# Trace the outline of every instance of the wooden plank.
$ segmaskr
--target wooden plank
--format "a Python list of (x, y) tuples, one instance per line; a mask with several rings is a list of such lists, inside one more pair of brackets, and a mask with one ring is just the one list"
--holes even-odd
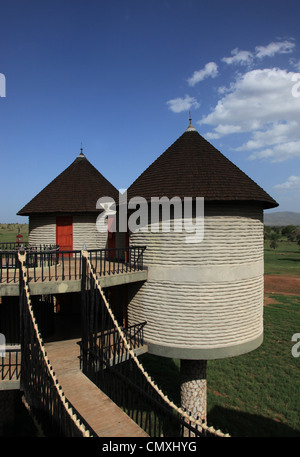
[(79, 357), (80, 351), (77, 338), (72, 340), (67, 340), (45, 343), (45, 347), (49, 360), (66, 397), (91, 427), (99, 437), (147, 437), (148, 435), (108, 397), (93, 383), (81, 372), (79, 365)]

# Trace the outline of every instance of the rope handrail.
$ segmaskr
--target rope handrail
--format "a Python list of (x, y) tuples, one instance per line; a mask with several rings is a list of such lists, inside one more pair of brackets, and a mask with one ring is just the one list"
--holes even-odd
[(27, 281), (27, 276), (25, 264), (26, 258), (26, 253), (20, 253), (19, 251), (18, 256), (20, 262), (22, 274), (26, 296), (28, 309), (39, 345), (40, 350), (43, 356), (45, 363), (47, 367), (48, 373), (53, 382), (54, 386), (63, 406), (73, 422), (77, 427), (84, 437), (91, 437), (90, 429), (89, 431), (77, 416), (73, 409), (69, 404), (64, 394), (56, 376), (53, 370), (47, 355), (38, 327), (34, 314), (31, 302), (29, 287)]
[(96, 286), (103, 300), (107, 310), (123, 342), (126, 349), (146, 379), (152, 387), (166, 403), (184, 418), (191, 423), (193, 423), (201, 428), (218, 437), (230, 437), (230, 435), (224, 433), (220, 430), (216, 430), (213, 426), (208, 427), (208, 426), (198, 419), (195, 418), (187, 412), (185, 411), (168, 398), (156, 384), (152, 379), (138, 359), (136, 355), (127, 341), (126, 336), (117, 321), (103, 292), (100, 284), (95, 273), (89, 258), (89, 254), (88, 251), (82, 251), (82, 255), (86, 260), (87, 266), (89, 271), (93, 277)]

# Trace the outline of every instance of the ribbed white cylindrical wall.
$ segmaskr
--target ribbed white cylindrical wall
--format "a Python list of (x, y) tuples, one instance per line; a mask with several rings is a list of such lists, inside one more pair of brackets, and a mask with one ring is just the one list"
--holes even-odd
[(29, 244), (33, 246), (39, 246), (45, 244), (49, 244), (56, 245), (56, 219), (54, 215), (29, 215)]
[(145, 339), (149, 346), (150, 352), (171, 357), (197, 359), (209, 359), (237, 355), (253, 349), (261, 344), (263, 332), (263, 216), (261, 208), (237, 206), (205, 206), (204, 240), (200, 243), (186, 243), (186, 233), (151, 233), (150, 229), (145, 233), (136, 233), (131, 235), (131, 244), (147, 246), (144, 256), (144, 264), (148, 266), (148, 281), (140, 287), (131, 285), (131, 298), (128, 309), (129, 324), (146, 320)]
[[(73, 214), (73, 250), (81, 250), (85, 244), (88, 249), (101, 249), (107, 247), (107, 232), (98, 232), (96, 228), (96, 215), (86, 214)], [(29, 220), (29, 241), (30, 245), (35, 246), (46, 244), (56, 244), (56, 215), (30, 215)]]
[(85, 244), (87, 249), (103, 249), (107, 248), (107, 232), (98, 232), (96, 228), (96, 215), (73, 215), (73, 250), (81, 250)]

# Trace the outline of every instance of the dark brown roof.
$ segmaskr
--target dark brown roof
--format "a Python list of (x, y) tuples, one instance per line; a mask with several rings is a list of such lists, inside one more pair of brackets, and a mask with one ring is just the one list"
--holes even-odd
[(62, 213), (96, 212), (96, 202), (101, 197), (108, 196), (113, 198), (116, 202), (118, 198), (118, 190), (87, 160), (85, 156), (81, 153), (68, 168), (67, 168), (16, 214), (21, 215), (28, 215), (34, 213)]
[(207, 141), (190, 125), (186, 131), (136, 179), (126, 192), (128, 200), (133, 197), (142, 197), (149, 201), (153, 197), (160, 197), (164, 196), (170, 198), (177, 196), (181, 198), (188, 197), (204, 197), (205, 201), (237, 201), (260, 202), (264, 208), (278, 207), (278, 203), (251, 179), (220, 152)]

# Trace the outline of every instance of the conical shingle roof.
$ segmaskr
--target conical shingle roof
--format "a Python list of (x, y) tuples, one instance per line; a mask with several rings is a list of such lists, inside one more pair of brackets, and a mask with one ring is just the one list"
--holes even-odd
[(64, 213), (97, 212), (96, 203), (99, 198), (105, 196), (112, 197), (116, 202), (118, 197), (118, 191), (86, 158), (82, 152), (73, 162), (73, 163), (51, 182), (37, 195), (16, 214), (21, 215), (28, 215), (34, 213)]
[(278, 206), (277, 202), (235, 165), (198, 133), (191, 124), (184, 133), (137, 178), (127, 190), (127, 196), (128, 200), (134, 197), (144, 197), (149, 203), (152, 197), (166, 197), (170, 199), (175, 196), (182, 198), (187, 197), (204, 197), (205, 201), (243, 201), (260, 203), (266, 209)]

